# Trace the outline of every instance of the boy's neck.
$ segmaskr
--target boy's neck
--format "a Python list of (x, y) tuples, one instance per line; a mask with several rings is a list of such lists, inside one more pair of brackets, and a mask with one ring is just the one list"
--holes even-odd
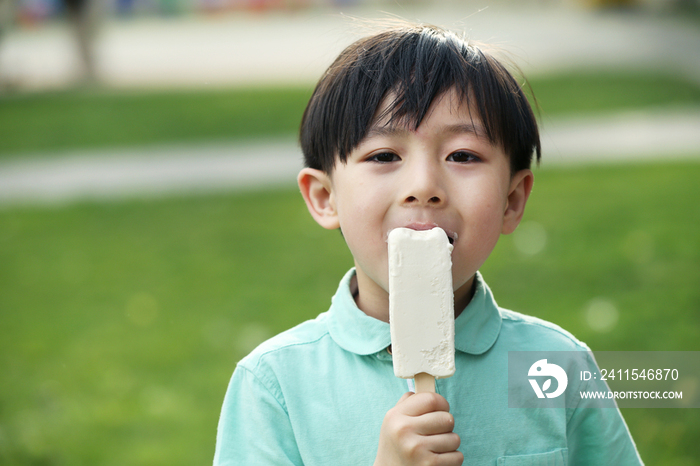
[(473, 275), (467, 282), (454, 292), (454, 301), (455, 319), (458, 317), (471, 301), (475, 293), (476, 287), (476, 275)]
[(361, 272), (357, 272), (351, 283), (351, 289), (355, 302), (359, 309), (369, 316), (387, 323), (389, 322), (389, 294), (380, 287), (372, 280)]
[[(350, 290), (357, 306), (361, 310), (367, 315), (387, 323), (389, 322), (389, 294), (368, 277), (360, 272), (355, 275), (350, 284)], [(470, 302), (475, 292), (475, 276), (472, 276), (469, 280), (456, 291), (455, 289), (454, 298), (455, 320)]]

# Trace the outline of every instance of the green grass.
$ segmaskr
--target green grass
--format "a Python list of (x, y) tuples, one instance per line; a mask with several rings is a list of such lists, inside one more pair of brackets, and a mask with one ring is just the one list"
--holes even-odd
[(642, 109), (650, 107), (700, 106), (700, 85), (677, 76), (660, 73), (621, 71), (600, 72), (595, 70), (584, 70), (576, 73), (537, 77), (530, 82), (540, 108), (543, 117), (554, 117), (572, 113), (593, 115), (603, 112)]
[(127, 464), (174, 465), (210, 464), (212, 457), (216, 423), (225, 387), (237, 360), (261, 340), (319, 312), (329, 299), (329, 292), (348, 261), (339, 236), (314, 229), (296, 193), (288, 191), (157, 202), (82, 205), (61, 209), (25, 209), (0, 212), (0, 326), (3, 330), (0, 354), (0, 464), (123, 465)]
[(290, 87), (286, 88), (253, 88), (185, 91), (72, 91), (19, 95), (0, 97), (0, 156), (18, 153), (67, 150), (77, 148), (101, 148), (163, 143), (249, 138), (281, 134), (292, 134), (296, 132), (305, 106), (311, 94), (311, 88)]
[[(0, 96), (0, 158), (34, 152), (49, 153), (78, 148), (97, 148), (180, 142), (223, 140), (295, 133), (312, 88), (265, 88), (186, 91), (118, 92), (75, 91), (52, 93)], [(675, 76), (642, 72), (587, 71), (535, 78), (530, 82), (540, 105), (542, 117), (554, 117), (577, 112), (606, 112), (655, 106), (700, 105), (700, 86)]]
[[(210, 464), (213, 453), (216, 423), (226, 385), (237, 360), (261, 339), (323, 312), (351, 260), (339, 233), (325, 231), (312, 222), (295, 188), (215, 196), (0, 210), (0, 374), (0, 465), (177, 465)], [(516, 235), (504, 237), (482, 271), (502, 306), (539, 316), (564, 326), (596, 350), (696, 350), (700, 335), (700, 211), (697, 207), (698, 162), (539, 170), (525, 221), (538, 223), (546, 233), (545, 249), (533, 256), (518, 252)], [(646, 464), (694, 465), (700, 457), (700, 412), (696, 410), (628, 410), (624, 413)], [(609, 300), (620, 311), (617, 325), (606, 333), (596, 332), (586, 323), (585, 308), (597, 296)]]

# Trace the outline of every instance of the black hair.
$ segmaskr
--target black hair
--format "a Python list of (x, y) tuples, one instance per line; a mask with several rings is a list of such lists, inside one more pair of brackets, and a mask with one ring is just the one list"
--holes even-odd
[[(530, 166), (534, 152), (538, 163), (542, 154), (536, 119), (521, 87), (511, 74), (497, 59), (451, 32), (434, 26), (407, 25), (389, 29), (359, 40), (345, 49), (327, 70), (318, 83), (303, 115), (300, 130), (300, 141), (306, 166), (331, 174), (337, 158), (345, 164), (348, 154), (363, 140), (372, 124), (379, 118), (389, 116), (392, 122), (399, 121), (414, 128), (419, 126), (434, 100), (453, 88), (457, 91), (461, 102), (465, 101), (476, 111), (484, 126), (487, 139), (492, 143), (501, 145), (510, 159), (511, 174)], [(384, 115), (376, 116), (377, 110), (387, 96), (393, 96)]]

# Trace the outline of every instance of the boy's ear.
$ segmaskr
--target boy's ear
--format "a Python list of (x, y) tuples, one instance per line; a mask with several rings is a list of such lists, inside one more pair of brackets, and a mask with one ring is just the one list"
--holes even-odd
[(519, 171), (512, 177), (504, 215), (502, 234), (509, 234), (515, 231), (521, 220), (524, 213), (525, 206), (531, 192), (534, 181), (534, 176), (531, 170), (524, 169)]
[(309, 168), (305, 168), (300, 171), (297, 179), (300, 190), (309, 211), (318, 224), (327, 229), (337, 229), (340, 227), (332, 189), (332, 185), (330, 177), (324, 172), (320, 170)]

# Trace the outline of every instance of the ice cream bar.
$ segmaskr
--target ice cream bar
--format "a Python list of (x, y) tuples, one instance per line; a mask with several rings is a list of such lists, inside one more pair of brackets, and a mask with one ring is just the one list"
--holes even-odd
[(406, 228), (395, 228), (388, 235), (390, 328), (391, 334), (393, 364), (395, 375), (402, 378), (415, 378), (418, 387), (418, 379), (426, 374), (438, 378), (453, 376), (455, 369), (454, 328), (454, 311), (451, 266), (451, 255), (452, 247), (444, 230), (436, 227), (430, 230), (418, 231)]

